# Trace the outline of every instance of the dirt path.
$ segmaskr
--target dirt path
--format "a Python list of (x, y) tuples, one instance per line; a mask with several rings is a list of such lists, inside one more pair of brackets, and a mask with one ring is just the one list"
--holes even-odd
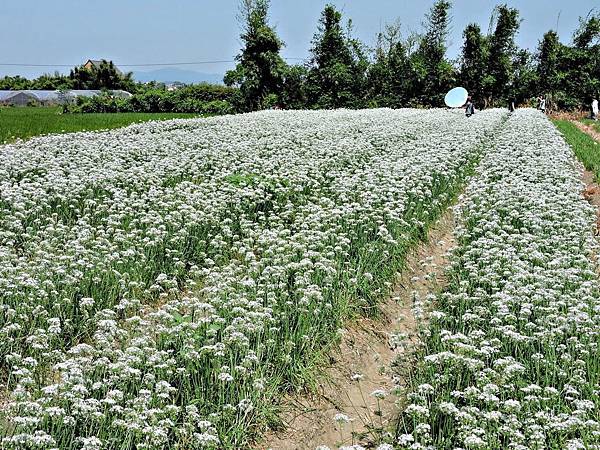
[(583, 192), (584, 197), (591, 205), (595, 207), (597, 215), (596, 229), (595, 232), (597, 237), (600, 233), (600, 186), (596, 180), (594, 173), (588, 170), (584, 170), (582, 176), (582, 180), (585, 184), (586, 187)]
[(600, 185), (596, 181), (594, 174), (588, 170), (584, 170), (582, 177), (582, 179), (586, 186), (586, 188), (583, 193), (584, 196), (589, 203), (596, 207), (597, 210), (600, 209)]
[(572, 123), (576, 126), (582, 131), (590, 136), (597, 141), (600, 142), (600, 132), (596, 131), (594, 127), (585, 124), (576, 120), (571, 120)]
[[(401, 358), (403, 364), (409, 364), (411, 351), (416, 342), (417, 323), (413, 313), (413, 298), (421, 298), (442, 288), (445, 282), (443, 273), (447, 263), (447, 253), (453, 245), (454, 218), (450, 209), (430, 231), (428, 242), (420, 245), (407, 261), (407, 268), (397, 282), (393, 294), (382, 306), (383, 318), (379, 320), (361, 319), (346, 330), (338, 350), (331, 355), (331, 366), (325, 369), (324, 380), (315, 394), (298, 396), (286, 400), (282, 416), (286, 429), (279, 433), (271, 433), (256, 449), (291, 450), (310, 450), (324, 444), (334, 450), (337, 446), (357, 444), (368, 445), (377, 439), (398, 416), (398, 409), (395, 403), (398, 397), (389, 393), (398, 385), (403, 385), (402, 380), (392, 378), (392, 364), (404, 353), (407, 358)], [(334, 421), (337, 414), (345, 415), (338, 422)], [(385, 398), (377, 399), (377, 394), (384, 394)], [(346, 417), (351, 421), (343, 423)]]

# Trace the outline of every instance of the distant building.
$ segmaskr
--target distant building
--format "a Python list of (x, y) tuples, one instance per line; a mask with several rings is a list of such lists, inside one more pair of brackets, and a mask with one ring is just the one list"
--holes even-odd
[(128, 98), (132, 96), (129, 92), (121, 90), (104, 91), (98, 90), (69, 90), (65, 91), (51, 90), (0, 90), (0, 105), (25, 106), (32, 103), (40, 105), (53, 105), (73, 102), (78, 97), (92, 97), (100, 94), (103, 92), (108, 92), (115, 97), (124, 98)]
[(25, 106), (31, 103), (37, 102), (38, 100), (35, 96), (25, 91), (0, 91), (0, 104), (19, 106)]
[[(102, 62), (102, 60), (93, 60), (89, 59), (81, 66), (84, 68), (88, 70), (92, 70), (94, 68), (98, 69), (100, 66)], [(123, 75), (123, 73), (117, 66), (113, 64), (114, 67), (116, 71), (119, 75)]]
[(174, 82), (168, 83), (165, 85), (167, 91), (174, 91), (178, 89), (186, 86), (184, 83), (175, 81), (177, 82)]

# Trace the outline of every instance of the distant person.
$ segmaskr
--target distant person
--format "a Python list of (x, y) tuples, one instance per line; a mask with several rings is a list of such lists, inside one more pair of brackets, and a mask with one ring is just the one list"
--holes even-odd
[(545, 97), (541, 96), (539, 97), (538, 98), (538, 109), (545, 114), (546, 110), (546, 101)]
[(599, 107), (597, 98), (594, 98), (592, 101), (592, 120), (597, 120), (598, 118)]
[(515, 111), (515, 101), (512, 97), (509, 101), (509, 110), (511, 113)]
[(474, 104), (473, 103), (471, 97), (467, 97), (467, 102), (465, 106), (465, 113), (466, 117), (471, 117), (475, 112)]

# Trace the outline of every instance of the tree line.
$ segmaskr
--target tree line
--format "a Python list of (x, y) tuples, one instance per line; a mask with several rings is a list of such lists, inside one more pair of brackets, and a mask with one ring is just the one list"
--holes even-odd
[(116, 67), (112, 61), (102, 60), (98, 65), (94, 65), (90, 68), (80, 67), (75, 67), (70, 71), (69, 75), (63, 75), (57, 72), (53, 74), (45, 74), (35, 79), (30, 80), (21, 76), (7, 76), (0, 79), (0, 90), (53, 90), (90, 89), (97, 90), (104, 89), (117, 90), (136, 91), (139, 84), (134, 81), (131, 72), (127, 73), (121, 73)]
[(404, 36), (399, 22), (390, 23), (378, 34), (375, 47), (370, 49), (352, 35), (352, 21), (344, 22), (342, 13), (333, 5), (327, 5), (321, 15), (311, 46), (309, 60), (303, 65), (288, 65), (280, 55), (284, 44), (268, 21), (269, 0), (241, 0), (243, 30), (241, 37), (244, 46), (237, 58), (237, 67), (225, 75), (225, 84), (239, 88), (239, 107), (247, 111), (275, 106), (286, 108), (342, 108), (429, 106), (443, 106), (443, 95), (454, 85), (464, 85), (479, 107), (499, 106), (511, 101), (521, 105), (540, 95), (545, 95), (550, 107), (565, 109), (581, 108), (587, 105), (600, 89), (600, 14), (592, 12), (580, 20), (580, 25), (569, 44), (561, 43), (556, 30), (550, 30), (541, 37), (538, 48), (532, 52), (517, 46), (515, 41), (521, 22), (520, 11), (505, 4), (494, 7), (488, 32), (484, 32), (478, 24), (471, 23), (464, 29), (462, 51), (456, 62), (447, 58), (448, 38), (451, 22), (451, 1), (437, 0), (427, 14), (422, 31)]
[[(352, 21), (344, 19), (342, 12), (329, 3), (322, 12), (311, 44), (309, 60), (302, 64), (287, 64), (280, 54), (285, 45), (269, 21), (269, 0), (241, 0), (240, 15), (242, 48), (235, 68), (225, 74), (224, 83), (233, 90), (227, 92), (227, 104), (218, 105), (223, 111), (250, 111), (274, 107), (290, 109), (318, 108), (425, 107), (443, 106), (443, 96), (452, 86), (461, 85), (467, 89), (478, 107), (503, 106), (510, 101), (523, 105), (539, 95), (546, 95), (548, 108), (571, 110), (586, 107), (600, 91), (600, 13), (593, 11), (582, 18), (569, 43), (561, 42), (556, 30), (550, 30), (541, 37), (538, 47), (532, 51), (518, 47), (515, 41), (522, 19), (518, 10), (504, 4), (494, 7), (487, 32), (475, 23), (467, 25), (463, 32), (463, 43), (460, 55), (455, 61), (447, 57), (452, 3), (447, 0), (436, 0), (428, 13), (421, 31), (404, 34), (399, 21), (388, 23), (377, 36), (375, 46), (371, 49), (353, 35)], [(0, 89), (125, 89), (141, 98), (127, 104), (127, 108), (138, 107), (151, 108), (154, 103), (164, 105), (186, 100), (184, 95), (166, 95), (164, 85), (135, 83), (130, 73), (122, 75), (110, 61), (105, 61), (92, 69), (74, 68), (69, 75), (44, 75), (34, 80), (28, 80), (22, 77), (5, 77), (0, 80)], [(88, 109), (103, 110), (101, 103), (96, 100)], [(215, 87), (215, 97), (220, 101), (221, 91)], [(110, 110), (122, 107), (114, 101)], [(195, 102), (190, 101), (188, 107), (193, 109)]]

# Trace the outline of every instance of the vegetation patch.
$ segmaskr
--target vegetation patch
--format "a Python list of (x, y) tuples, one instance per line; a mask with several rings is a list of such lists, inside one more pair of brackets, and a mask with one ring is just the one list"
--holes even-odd
[(578, 128), (575, 124), (568, 120), (553, 120), (554, 123), (573, 150), (575, 154), (581, 161), (584, 165), (586, 169), (592, 171), (597, 179), (600, 179), (600, 144), (586, 133)]
[(198, 117), (198, 114), (170, 113), (129, 113), (107, 114), (61, 114), (61, 108), (55, 107), (6, 107), (0, 109), (0, 144), (11, 142), (17, 139), (26, 139), (45, 134), (100, 130), (118, 128), (134, 123), (155, 120), (164, 120), (178, 118), (187, 118)]

